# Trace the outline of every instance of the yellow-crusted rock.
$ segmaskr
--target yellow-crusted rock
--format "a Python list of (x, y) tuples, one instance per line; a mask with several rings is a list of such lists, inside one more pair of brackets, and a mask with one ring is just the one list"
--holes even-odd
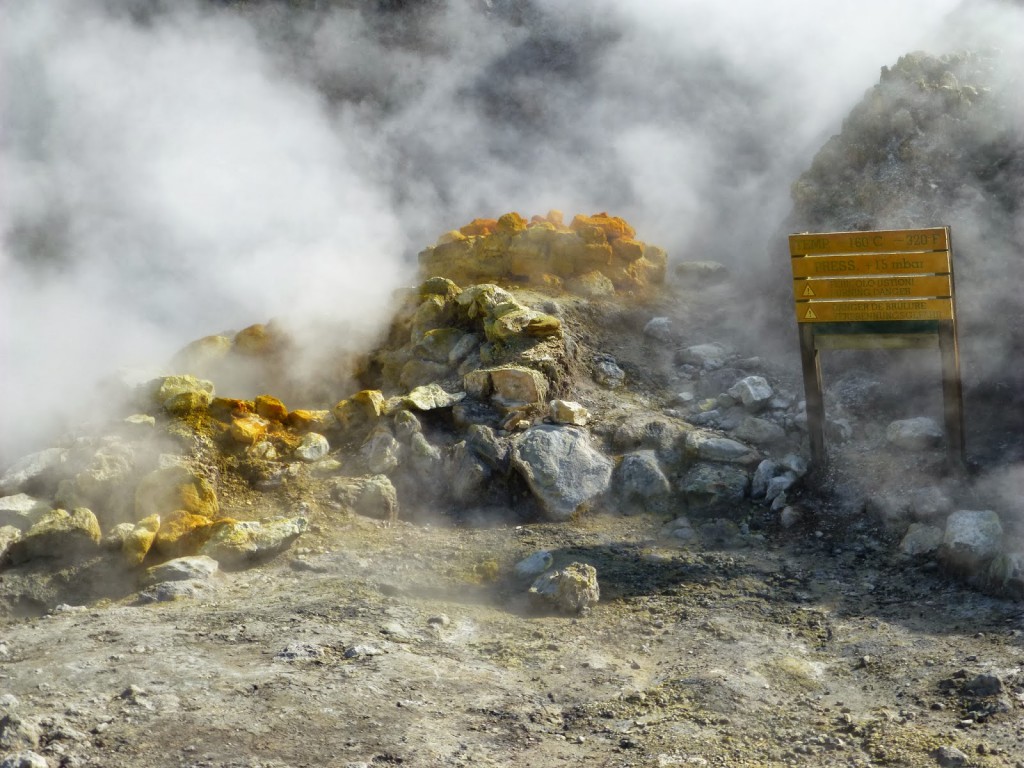
[(351, 397), (338, 403), (333, 409), (334, 415), (342, 429), (346, 431), (368, 428), (375, 424), (385, 412), (385, 399), (382, 392), (378, 390), (362, 390)]
[(122, 542), (121, 549), (124, 558), (128, 564), (134, 566), (142, 563), (154, 542), (161, 524), (160, 515), (154, 514), (139, 521), (125, 537)]
[(98, 548), (101, 538), (100, 526), (96, 517), (88, 508), (80, 507), (69, 512), (63, 509), (56, 509), (47, 513), (20, 538), (11, 545), (8, 551), (8, 556), (13, 565), (39, 558), (52, 558), (67, 559), (80, 557), (95, 552)]
[(330, 428), (337, 423), (330, 410), (313, 410), (297, 409), (289, 412), (285, 423), (290, 428), (298, 432), (314, 431), (319, 432)]
[(605, 211), (591, 216), (579, 215), (575, 216), (570, 226), (574, 230), (579, 230), (589, 227), (596, 227), (602, 230), (609, 241), (619, 238), (634, 238), (636, 233), (634, 229), (622, 218), (608, 215)]
[(143, 478), (137, 487), (135, 498), (135, 520), (141, 520), (155, 514), (165, 519), (178, 509), (212, 518), (219, 513), (219, 505), (215, 491), (206, 479), (179, 465), (156, 470)]
[(208, 517), (190, 513), (184, 510), (176, 510), (160, 525), (152, 545), (156, 552), (167, 558), (179, 557), (196, 553), (203, 544), (210, 538), (216, 527), (235, 521), (228, 520), (214, 521)]
[(268, 395), (258, 395), (254, 401), (256, 412), (260, 417), (271, 421), (284, 422), (288, 415), (288, 410), (281, 400)]

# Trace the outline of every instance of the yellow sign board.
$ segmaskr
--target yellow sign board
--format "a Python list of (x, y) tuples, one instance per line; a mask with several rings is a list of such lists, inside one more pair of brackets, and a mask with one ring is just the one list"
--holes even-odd
[(789, 235), (790, 253), (794, 256), (804, 256), (830, 254), (900, 253), (912, 252), (940, 251), (949, 249), (948, 230), (944, 227), (926, 229), (802, 234)]
[(863, 275), (930, 274), (951, 272), (949, 252), (930, 253), (853, 255), (835, 256), (816, 256), (791, 259), (794, 278), (829, 277), (849, 277)]
[(797, 302), (795, 306), (797, 323), (850, 322), (901, 321), (953, 320), (953, 307), (951, 298), (935, 299), (828, 301)]
[(951, 280), (949, 275), (934, 275), (932, 276), (891, 276), (829, 279), (799, 279), (793, 281), (794, 296), (797, 301), (834, 299), (844, 299), (934, 297), (951, 297)]

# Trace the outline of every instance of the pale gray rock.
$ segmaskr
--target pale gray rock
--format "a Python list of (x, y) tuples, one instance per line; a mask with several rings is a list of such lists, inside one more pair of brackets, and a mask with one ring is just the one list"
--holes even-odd
[(33, 751), (23, 751), (15, 754), (11, 754), (0, 759), (0, 768), (47, 768), (51, 767), (45, 757)]
[(529, 577), (534, 578), (553, 566), (553, 557), (551, 553), (545, 550), (541, 550), (532, 554), (516, 563), (514, 567), (514, 571), (517, 577), (525, 578)]
[(385, 474), (395, 469), (400, 463), (401, 446), (397, 439), (386, 428), (378, 428), (370, 435), (360, 448), (360, 454), (370, 474)]
[(409, 439), (408, 463), (414, 471), (422, 478), (427, 479), (436, 478), (441, 467), (442, 459), (440, 450), (431, 444), (422, 433), (416, 433)]
[(759, 445), (777, 444), (785, 440), (786, 436), (785, 429), (773, 422), (752, 416), (746, 416), (732, 433), (739, 440)]
[(785, 469), (792, 471), (800, 477), (805, 476), (809, 469), (809, 464), (807, 459), (796, 454), (791, 453), (783, 457), (780, 461), (780, 465)]
[(688, 452), (700, 459), (708, 461), (717, 461), (739, 463), (749, 463), (755, 461), (759, 458), (755, 449), (750, 446), (735, 440), (717, 435), (713, 433), (696, 430), (687, 434), (686, 441), (686, 447)]
[(895, 421), (889, 424), (886, 430), (886, 438), (888, 442), (898, 448), (909, 451), (922, 451), (939, 445), (943, 438), (943, 431), (941, 427), (935, 420), (928, 417), (916, 417), (914, 418)]
[(796, 482), (798, 478), (794, 473), (788, 471), (774, 477), (768, 482), (765, 493), (765, 498), (767, 502), (772, 502), (781, 495), (786, 493)]
[(656, 317), (647, 322), (643, 330), (644, 335), (661, 342), (668, 342), (672, 340), (672, 324), (670, 318), (666, 317)]
[(428, 411), (452, 407), (466, 397), (466, 392), (449, 393), (436, 383), (432, 383), (416, 387), (401, 399), (406, 407), (422, 411)]
[(42, 500), (24, 493), (20, 493), (0, 498), (0, 526), (12, 526), (23, 531), (28, 529), (52, 509), (50, 505)]
[(587, 433), (576, 428), (541, 425), (531, 428), (515, 439), (512, 456), (512, 465), (522, 476), (541, 505), (547, 519), (557, 521), (568, 519), (584, 504), (602, 495), (609, 489), (613, 467), (612, 461), (593, 446)]
[(953, 502), (947, 493), (937, 486), (933, 485), (913, 490), (910, 495), (909, 507), (911, 513), (915, 519), (923, 521), (930, 521), (945, 517), (953, 511)]
[(1019, 600), (1024, 600), (1024, 551), (1019, 551), (997, 555), (992, 562), (988, 572), (988, 584), (1001, 594)]
[(416, 415), (410, 411), (406, 410), (400, 410), (395, 415), (393, 421), (395, 435), (400, 441), (408, 442), (414, 434), (422, 432), (422, 427), (420, 422)]
[(466, 334), (460, 338), (458, 342), (452, 347), (449, 353), (447, 362), (451, 366), (457, 366), (469, 356), (479, 345), (479, 338), (474, 334)]
[(779, 514), (779, 524), (784, 529), (789, 529), (799, 524), (804, 519), (803, 511), (798, 507), (790, 505), (786, 505), (781, 510)]
[(717, 284), (727, 281), (730, 275), (729, 270), (723, 263), (709, 260), (702, 261), (684, 261), (676, 263), (673, 270), (677, 278), (685, 284), (710, 285)]
[(189, 599), (202, 600), (210, 598), (215, 591), (215, 584), (208, 580), (189, 580), (185, 581), (167, 581), (158, 583), (146, 589), (139, 594), (138, 599), (140, 603), (145, 604), (160, 602), (170, 602)]
[(767, 490), (769, 481), (777, 474), (779, 467), (775, 462), (769, 459), (765, 459), (759, 463), (751, 479), (751, 497), (755, 499), (764, 498)]
[(959, 768), (970, 765), (970, 759), (967, 754), (953, 746), (949, 745), (945, 745), (939, 747), (934, 754), (938, 765), (942, 768)]
[(685, 427), (678, 422), (660, 415), (643, 412), (626, 417), (616, 428), (612, 436), (611, 444), (614, 451), (624, 453), (640, 449), (656, 450), (663, 455), (676, 451), (685, 441)]
[(332, 491), (332, 496), (353, 512), (357, 514), (393, 522), (397, 519), (399, 508), (396, 490), (388, 477), (382, 474), (355, 478), (338, 478)]
[(66, 458), (66, 450), (59, 448), (48, 448), (22, 457), (8, 468), (0, 477), (0, 494), (7, 495), (17, 494), (23, 491), (30, 491), (37, 486), (51, 486), (56, 484), (56, 478), (51, 476), (62, 465)]
[(200, 549), (199, 554), (208, 556), (226, 566), (235, 566), (267, 558), (286, 550), (308, 527), (308, 520), (302, 516), (291, 518), (275, 518), (264, 521), (240, 521), (218, 526), (211, 537)]
[(900, 551), (909, 556), (914, 556), (930, 554), (938, 550), (943, 541), (944, 533), (943, 529), (936, 526), (920, 523), (912, 523), (900, 543)]
[(596, 383), (607, 389), (618, 389), (624, 384), (625, 378), (625, 372), (617, 363), (613, 358), (607, 355), (595, 356), (593, 367), (593, 378)]
[(687, 347), (677, 354), (677, 362), (684, 364), (689, 364), (709, 369), (721, 368), (732, 353), (728, 348), (718, 343), (710, 343)]
[(147, 568), (143, 583), (150, 585), (170, 581), (187, 581), (194, 580), (199, 581), (211, 579), (219, 570), (219, 563), (212, 558), (204, 555), (199, 555), (178, 558)]
[(614, 484), (619, 497), (627, 506), (635, 506), (652, 511), (667, 499), (671, 491), (671, 485), (661, 468), (654, 450), (635, 452), (624, 456), (614, 472)]
[(464, 440), (452, 447), (448, 463), (448, 469), (449, 489), (453, 498), (462, 503), (472, 502), (483, 495), (492, 476), (492, 470), (468, 445)]
[(325, 457), (330, 452), (330, 446), (326, 437), (320, 434), (314, 432), (310, 432), (302, 436), (299, 444), (295, 449), (294, 453), (297, 459), (307, 462), (315, 462)]
[(728, 390), (728, 394), (737, 400), (749, 411), (756, 412), (764, 409), (770, 402), (774, 394), (773, 390), (764, 377), (760, 376), (747, 376), (737, 382)]
[(716, 463), (700, 463), (695, 465), (686, 473), (681, 482), (680, 489), (687, 503), (691, 509), (706, 507), (712, 507), (740, 503), (746, 496), (749, 484), (748, 473), (741, 468), (730, 464)]
[(989, 565), (990, 561), (1000, 553), (1003, 540), (1003, 528), (998, 515), (992, 510), (959, 510), (948, 516), (939, 558), (952, 570), (968, 574), (974, 573)]
[(561, 611), (568, 613), (580, 613), (599, 601), (600, 593), (596, 569), (588, 564), (574, 562), (561, 569), (540, 575), (529, 589), (529, 593)]

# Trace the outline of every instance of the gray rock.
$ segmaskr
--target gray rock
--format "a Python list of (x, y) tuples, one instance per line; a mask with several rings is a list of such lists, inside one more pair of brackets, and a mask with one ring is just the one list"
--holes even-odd
[(794, 454), (788, 454), (781, 459), (780, 463), (783, 468), (791, 471), (800, 477), (805, 476), (809, 469), (809, 463), (804, 457)]
[(776, 444), (785, 440), (786, 434), (782, 427), (770, 421), (752, 416), (747, 416), (740, 423), (733, 433), (739, 440), (760, 445)]
[(970, 764), (970, 758), (965, 753), (953, 746), (946, 745), (938, 748), (934, 754), (938, 765), (942, 768), (959, 768)]
[(695, 430), (687, 434), (686, 441), (686, 447), (688, 452), (700, 459), (708, 461), (718, 461), (738, 463), (750, 463), (759, 459), (755, 449), (745, 444), (735, 440), (710, 433)]
[(716, 343), (709, 343), (687, 347), (677, 354), (677, 362), (699, 366), (710, 370), (722, 367), (732, 352), (723, 345)]
[(451, 453), (448, 461), (448, 471), (449, 491), (455, 500), (464, 503), (471, 502), (482, 497), (492, 476), (492, 470), (484, 461), (471, 450), (464, 440), (452, 447)]
[(1019, 551), (999, 555), (994, 558), (989, 568), (988, 575), (988, 584), (1000, 594), (1019, 600), (1024, 600), (1024, 552)]
[(797, 525), (802, 521), (804, 516), (802, 510), (798, 507), (790, 505), (786, 505), (781, 510), (779, 514), (779, 524), (784, 529), (789, 529)]
[(592, 375), (595, 382), (601, 386), (608, 389), (618, 389), (624, 384), (625, 378), (625, 372), (617, 363), (614, 359), (606, 355), (595, 358)]
[(675, 451), (684, 440), (685, 428), (679, 423), (662, 416), (644, 412), (627, 417), (615, 430), (612, 436), (611, 444), (614, 451), (624, 453), (640, 449), (655, 450), (663, 454)]
[(5, 756), (0, 762), (0, 768), (49, 768), (49, 764), (43, 756), (33, 751), (25, 751)]
[(574, 562), (561, 569), (540, 575), (529, 589), (529, 593), (561, 611), (568, 613), (580, 613), (599, 601), (600, 593), (596, 569), (588, 564)]
[(49, 504), (40, 499), (21, 493), (0, 498), (0, 526), (12, 526), (23, 531), (28, 529), (52, 509)]
[(467, 446), (491, 468), (502, 475), (506, 475), (510, 468), (511, 446), (510, 441), (506, 438), (498, 437), (493, 428), (479, 424), (470, 426), (467, 430)]
[(773, 460), (765, 459), (759, 463), (751, 479), (751, 497), (755, 499), (764, 497), (767, 490), (769, 481), (774, 478), (778, 471), (778, 466)]
[(385, 474), (392, 471), (399, 465), (401, 446), (394, 436), (386, 428), (377, 428), (367, 439), (360, 448), (360, 456), (364, 462), (367, 469), (371, 474)]
[(649, 450), (636, 452), (624, 456), (614, 473), (614, 483), (619, 498), (628, 505), (635, 505), (651, 511), (667, 498), (671, 491), (671, 485), (660, 466), (655, 452)]
[(740, 503), (745, 498), (749, 484), (749, 478), (746, 471), (734, 465), (717, 463), (699, 463), (691, 468), (682, 479), (680, 488), (685, 500), (691, 509), (706, 507), (716, 507)]
[(395, 437), (404, 442), (408, 442), (414, 434), (422, 432), (422, 426), (418, 417), (412, 412), (408, 410), (400, 410), (395, 415), (393, 421)]
[(190, 599), (202, 600), (211, 597), (215, 590), (213, 583), (209, 581), (194, 581), (170, 581), (157, 583), (141, 592), (138, 597), (139, 603), (146, 604), (161, 602), (172, 602), (177, 600)]
[(416, 433), (409, 439), (408, 463), (416, 474), (423, 479), (428, 480), (437, 477), (442, 465), (442, 458), (440, 450), (431, 444), (422, 433)]
[(556, 521), (568, 519), (584, 504), (607, 492), (610, 485), (613, 462), (593, 446), (587, 433), (577, 428), (542, 425), (533, 427), (515, 439), (512, 455), (512, 465), (522, 476), (541, 505), (547, 518)]
[(66, 450), (58, 448), (49, 448), (28, 455), (15, 462), (0, 477), (0, 494), (7, 495), (16, 494), (23, 491), (30, 491), (34, 488), (55, 486), (56, 482), (54, 471), (62, 465), (66, 458)]
[(760, 376), (749, 376), (740, 380), (728, 390), (728, 394), (743, 404), (746, 409), (753, 412), (763, 410), (770, 402), (774, 394), (773, 390), (764, 377)]
[(354, 513), (392, 522), (397, 520), (399, 508), (396, 490), (388, 477), (382, 474), (355, 478), (337, 478), (331, 495)]
[(940, 527), (919, 523), (912, 523), (900, 543), (900, 551), (907, 555), (915, 556), (933, 553), (938, 550), (943, 541), (944, 531)]
[(953, 503), (949, 496), (939, 487), (933, 485), (913, 490), (910, 495), (909, 505), (910, 511), (915, 519), (923, 521), (929, 521), (944, 517), (953, 511)]
[(219, 563), (212, 558), (204, 555), (177, 558), (147, 569), (144, 582), (150, 585), (170, 581), (209, 580), (219, 571)]
[(308, 520), (302, 516), (291, 518), (275, 518), (264, 521), (238, 521), (218, 526), (210, 538), (200, 549), (199, 554), (209, 556), (223, 565), (238, 566), (273, 556), (287, 549), (308, 527)]
[(437, 382), (416, 387), (407, 395), (402, 398), (402, 402), (406, 407), (422, 411), (428, 411), (452, 407), (466, 397), (465, 391), (452, 394), (445, 391)]
[(0, 749), (33, 749), (40, 745), (42, 738), (42, 733), (39, 727), (35, 722), (26, 719), (15, 713), (10, 713), (0, 718)]
[(911, 451), (921, 451), (937, 446), (943, 439), (943, 430), (935, 420), (928, 417), (918, 417), (909, 419), (895, 421), (889, 424), (886, 430), (886, 438), (888, 442), (900, 449)]
[(514, 567), (514, 571), (517, 577), (526, 578), (532, 578), (537, 576), (552, 567), (553, 563), (553, 557), (551, 553), (545, 550), (541, 550), (532, 554), (516, 563)]
[(676, 263), (673, 270), (678, 279), (687, 284), (710, 285), (719, 284), (728, 280), (730, 275), (729, 270), (723, 263), (707, 260), (705, 261), (684, 261)]
[(772, 478), (768, 483), (765, 493), (765, 498), (767, 502), (772, 502), (781, 495), (786, 493), (796, 482), (798, 478), (794, 473), (788, 471)]
[(330, 446), (326, 437), (320, 434), (314, 432), (310, 432), (302, 436), (299, 444), (295, 449), (294, 453), (297, 459), (307, 462), (314, 462), (326, 457), (330, 450)]
[(947, 566), (953, 570), (967, 574), (974, 573), (989, 565), (990, 561), (1000, 553), (1003, 539), (1003, 529), (998, 515), (993, 511), (960, 510), (951, 514), (947, 519), (942, 545), (940, 551), (940, 557)]
[(669, 342), (672, 338), (672, 326), (670, 318), (666, 317), (654, 317), (645, 326), (643, 330), (644, 335), (655, 340), (663, 342)]
[(324, 659), (326, 655), (326, 651), (322, 646), (311, 643), (306, 643), (294, 642), (287, 645), (273, 656), (274, 661), (292, 662), (301, 661), (320, 661)]

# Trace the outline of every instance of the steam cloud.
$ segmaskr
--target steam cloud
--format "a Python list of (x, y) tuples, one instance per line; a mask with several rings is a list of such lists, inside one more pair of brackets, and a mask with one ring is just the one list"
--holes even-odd
[(644, 240), (665, 246), (674, 258), (762, 260), (789, 207), (789, 185), (885, 65), (918, 47), (938, 54), (956, 45), (940, 33), (957, 0), (822, 4), (796, 0), (772, 4), (702, 0), (629, 4), (449, 0), (420, 4), (314, 3), (303, 12), (282, 4), (248, 4), (240, 10), (202, 3), (123, 4), (89, 0), (4, 5), (0, 66), (4, 115), (0, 145), (2, 179), (0, 465), (33, 448), (65, 420), (79, 421), (91, 382), (121, 365), (157, 365), (195, 337), (240, 327), (278, 315), (327, 315), (351, 321), (364, 334), (389, 318), (391, 290), (412, 280), (413, 254), (441, 232), (478, 216), (562, 208), (569, 213), (607, 210), (632, 220)]

